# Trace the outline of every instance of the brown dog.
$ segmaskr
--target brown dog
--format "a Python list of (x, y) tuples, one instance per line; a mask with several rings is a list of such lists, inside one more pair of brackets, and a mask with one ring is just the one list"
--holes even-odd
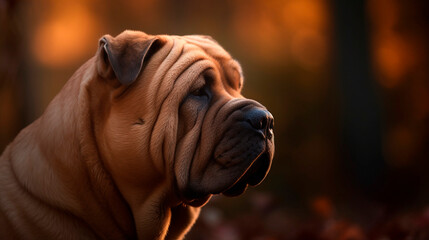
[(114, 38), (106, 34), (100, 41), (97, 53), (76, 72), (50, 104), (42, 116), (23, 130), (6, 149), (0, 159), (0, 239), (182, 239), (196, 219), (200, 209), (213, 194), (223, 193), (228, 196), (235, 196), (243, 193), (248, 185), (257, 185), (263, 180), (269, 170), (274, 150), (273, 129), (273, 117), (259, 102), (244, 98), (240, 93), (243, 81), (240, 65), (211, 38), (203, 36), (153, 36), (140, 32), (126, 31)]

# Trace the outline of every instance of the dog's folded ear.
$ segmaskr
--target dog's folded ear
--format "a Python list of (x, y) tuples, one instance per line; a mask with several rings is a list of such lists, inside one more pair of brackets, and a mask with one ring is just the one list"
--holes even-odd
[(104, 35), (99, 41), (99, 48), (97, 54), (98, 60), (97, 66), (99, 75), (104, 78), (108, 78), (111, 77), (112, 71), (119, 82), (124, 85), (129, 85), (135, 81), (141, 72), (146, 57), (150, 49), (153, 48), (155, 41), (156, 43), (157, 38), (153, 36), (147, 36), (147, 38), (128, 36), (121, 36), (122, 34), (115, 38), (109, 35)]

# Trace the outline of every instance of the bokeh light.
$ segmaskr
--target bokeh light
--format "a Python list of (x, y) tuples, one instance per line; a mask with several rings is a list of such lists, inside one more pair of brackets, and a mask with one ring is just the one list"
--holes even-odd
[(32, 41), (32, 51), (36, 58), (41, 63), (50, 67), (62, 67), (74, 64), (85, 56), (95, 48), (94, 40), (100, 36), (99, 28), (99, 24), (89, 9), (84, 6), (80, 1), (52, 1), (52, 5), (40, 21), (41, 23), (35, 29)]
[[(188, 239), (397, 239), (425, 239), (429, 234), (429, 174), (429, 67), (429, 5), (426, 1), (374, 0), (346, 2), (358, 7), (350, 10), (338, 0), (220, 0), (216, 1), (202, 0), (167, 1), (163, 0), (129, 0), (120, 2), (111, 0), (0, 0), (0, 150), (4, 149), (20, 130), (41, 115), (49, 102), (59, 91), (75, 70), (96, 52), (99, 38), (104, 34), (116, 35), (126, 29), (140, 30), (152, 34), (207, 34), (214, 38), (242, 64), (245, 78), (243, 94), (264, 104), (274, 114), (276, 152), (271, 172), (262, 184), (238, 198), (215, 197), (203, 210)], [(379, 163), (354, 160), (348, 156), (349, 149), (359, 149), (360, 143), (354, 140), (378, 139), (375, 144), (380, 152)], [(341, 77), (358, 69), (366, 73), (365, 78), (355, 79), (354, 95), (345, 90), (353, 83)], [(360, 185), (356, 175), (365, 176), (377, 167), (381, 168), (374, 181), (366, 185)], [(366, 131), (371, 124), (379, 127), (364, 137), (359, 130)], [(348, 112), (356, 114), (355, 125), (346, 120)], [(346, 22), (349, 32), (339, 27), (347, 19), (356, 25)], [(363, 55), (355, 54), (355, 46), (362, 46)], [(340, 40), (349, 38), (352, 46), (344, 46)], [(339, 56), (355, 57), (351, 62), (345, 62)], [(360, 104), (352, 110), (347, 100)], [(355, 137), (348, 135), (350, 129), (357, 133)], [(367, 165), (360, 169), (356, 166), (363, 162)], [(355, 31), (360, 25), (362, 32)]]

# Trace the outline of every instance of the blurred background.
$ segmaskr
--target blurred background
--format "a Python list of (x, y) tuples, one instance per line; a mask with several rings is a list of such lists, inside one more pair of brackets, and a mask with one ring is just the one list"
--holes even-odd
[(75, 70), (96, 52), (99, 38), (104, 34), (116, 35), (126, 29), (141, 30), (151, 34), (202, 34), (211, 35), (242, 64), (245, 76), (244, 95), (262, 102), (275, 116), (276, 153), (270, 174), (260, 186), (250, 189), (242, 196), (235, 198), (216, 196), (203, 208), (200, 218), (186, 239), (224, 239), (228, 240), (253, 239), (429, 239), (429, 5), (428, 1), (374, 0), (361, 1), (321, 0), (143, 0), (114, 1), (110, 0), (0, 0), (0, 152), (22, 128), (37, 118)]

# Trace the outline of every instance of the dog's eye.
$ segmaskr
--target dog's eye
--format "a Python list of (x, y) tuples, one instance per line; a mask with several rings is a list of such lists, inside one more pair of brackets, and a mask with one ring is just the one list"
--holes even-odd
[(209, 98), (210, 96), (210, 87), (206, 84), (202, 85), (204, 86), (199, 87), (196, 89), (192, 91), (191, 90), (190, 96), (200, 98), (205, 97)]
[(201, 87), (195, 90), (191, 93), (191, 95), (199, 97), (203, 96), (207, 96), (208, 95), (206, 89), (206, 87), (204, 86), (202, 87)]
[(190, 90), (190, 92), (188, 96), (191, 97), (200, 99), (207, 98), (209, 99), (211, 96), (211, 85), (212, 79), (210, 75), (208, 74), (204, 74), (199, 77), (199, 78), (194, 84), (194, 85)]

